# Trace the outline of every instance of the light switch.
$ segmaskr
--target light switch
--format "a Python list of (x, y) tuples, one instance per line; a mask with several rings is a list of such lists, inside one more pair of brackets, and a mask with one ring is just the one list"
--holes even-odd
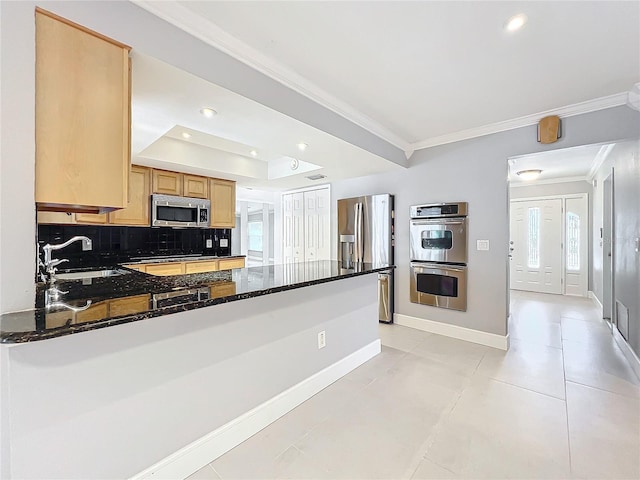
[(489, 244), (489, 240), (477, 240), (477, 250), (480, 251), (489, 251), (490, 249)]
[(228, 239), (223, 239), (225, 238), (221, 239), (220, 240), (220, 247), (228, 247)]
[(213, 247), (213, 240), (209, 238), (210, 239), (206, 239), (206, 249), (207, 247), (209, 249)]

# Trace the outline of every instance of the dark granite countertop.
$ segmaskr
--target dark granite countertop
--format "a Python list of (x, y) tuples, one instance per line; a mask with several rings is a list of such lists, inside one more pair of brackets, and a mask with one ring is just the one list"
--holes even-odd
[(345, 269), (338, 261), (317, 261), (296, 264), (255, 267), (222, 271), (161, 277), (126, 269), (126, 273), (118, 276), (75, 280), (58, 280), (55, 285), (57, 289), (63, 292), (57, 300), (77, 309), (90, 302), (89, 308), (77, 312), (61, 305), (44, 308), (47, 285), (38, 284), (34, 309), (25, 311), (0, 315), (0, 343), (10, 344), (38, 341), (152, 318), (180, 312), (328, 282), (350, 277), (380, 272), (394, 268), (387, 265), (357, 264), (355, 268)]

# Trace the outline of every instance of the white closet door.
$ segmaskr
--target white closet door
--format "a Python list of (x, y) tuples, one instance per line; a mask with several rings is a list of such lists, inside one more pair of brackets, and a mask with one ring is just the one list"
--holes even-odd
[(317, 260), (318, 219), (317, 206), (317, 198), (316, 191), (308, 191), (304, 193), (304, 218), (305, 224), (304, 241), (304, 256), (305, 261), (313, 261)]
[(330, 190), (327, 188), (316, 191), (316, 210), (318, 218), (317, 248), (316, 253), (317, 260), (330, 260), (331, 254), (330, 212), (330, 204), (331, 200), (330, 195)]
[(304, 233), (304, 196), (302, 192), (292, 194), (292, 222), (293, 226), (292, 230), (293, 242), (292, 241), (293, 253), (292, 258), (294, 263), (304, 262), (305, 256)]
[(283, 253), (284, 263), (293, 263), (293, 242), (294, 238), (293, 231), (293, 194), (283, 194), (282, 198), (283, 208)]

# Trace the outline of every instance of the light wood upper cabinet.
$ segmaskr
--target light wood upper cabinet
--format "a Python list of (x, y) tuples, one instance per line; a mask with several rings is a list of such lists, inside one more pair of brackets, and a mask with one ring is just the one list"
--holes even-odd
[(199, 176), (184, 174), (183, 177), (183, 195), (186, 197), (202, 198), (205, 199), (209, 198), (208, 178)]
[(146, 265), (145, 272), (148, 274), (160, 276), (167, 276), (185, 274), (185, 267), (184, 262), (172, 263), (163, 263)]
[(130, 76), (129, 47), (38, 8), (36, 12), (36, 96), (35, 103), (36, 171), (35, 200), (41, 210), (93, 211), (97, 212), (122, 208), (127, 205), (128, 177), (130, 162)]
[(150, 226), (150, 199), (151, 177), (151, 171), (148, 167), (132, 166), (130, 174), (129, 187), (129, 200), (127, 208), (109, 213), (109, 223), (120, 225), (131, 225)]
[(218, 265), (219, 270), (227, 270), (239, 268), (245, 268), (245, 258), (234, 258), (230, 259), (220, 259)]
[(152, 193), (171, 195), (182, 195), (183, 189), (183, 174), (169, 171), (153, 169), (152, 176)]
[(234, 181), (218, 179), (209, 179), (211, 207), (211, 227), (230, 228), (235, 228), (236, 186)]

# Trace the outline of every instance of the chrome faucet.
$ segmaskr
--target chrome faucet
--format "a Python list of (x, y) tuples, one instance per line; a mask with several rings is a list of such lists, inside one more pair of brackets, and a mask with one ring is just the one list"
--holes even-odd
[(69, 261), (66, 259), (52, 259), (51, 257), (52, 251), (64, 248), (77, 241), (82, 241), (82, 250), (85, 251), (92, 250), (92, 240), (85, 236), (75, 236), (62, 244), (54, 245), (48, 244), (43, 246), (42, 249), (44, 253), (44, 261), (43, 265), (50, 280), (58, 269), (54, 268), (62, 263)]

